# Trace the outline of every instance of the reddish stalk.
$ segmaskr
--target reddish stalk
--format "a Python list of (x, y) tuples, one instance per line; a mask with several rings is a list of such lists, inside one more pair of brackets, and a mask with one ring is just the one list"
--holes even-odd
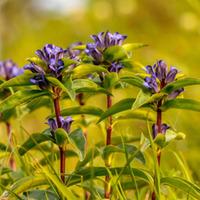
[[(83, 99), (83, 93), (79, 93), (76, 97), (77, 97), (78, 102), (80, 106), (84, 106), (85, 104), (84, 100)], [(85, 150), (87, 150), (87, 142), (88, 144), (87, 137), (87, 130), (85, 127), (83, 130), (83, 135), (84, 133), (86, 143), (85, 144)], [(85, 194), (84, 193), (85, 197), (85, 200), (89, 200), (90, 198), (90, 193), (89, 192), (85, 190), (84, 192)], [(83, 114), (82, 113), (81, 117), (84, 122), (85, 119), (85, 115)]]
[[(159, 101), (157, 105), (157, 118), (156, 123), (158, 131), (158, 133), (162, 133), (162, 110), (161, 112), (160, 107), (162, 104), (162, 100), (159, 100)], [(161, 155), (161, 151), (158, 147), (157, 150), (157, 162), (159, 167), (160, 167)], [(152, 196), (151, 200), (152, 198), (152, 200), (156, 200), (156, 196), (155, 191), (153, 191)], [(156, 135), (155, 136), (156, 138)]]
[[(12, 139), (11, 126), (9, 122), (6, 122), (6, 128), (9, 141), (9, 146), (12, 150), (13, 143)], [(9, 160), (9, 165), (12, 170), (15, 170), (16, 168), (16, 166), (12, 153)]]
[[(61, 114), (60, 109), (60, 101), (59, 103), (60, 97), (60, 89), (55, 87), (51, 88), (53, 89), (53, 94), (54, 92), (55, 98), (53, 100), (54, 104), (54, 108), (56, 117), (56, 121), (57, 121), (58, 128), (61, 128), (61, 122), (60, 118)], [(63, 147), (61, 146), (59, 146), (60, 156), (60, 172), (61, 180), (62, 180), (64, 184), (65, 182), (65, 163), (66, 165), (65, 158), (65, 151)]]
[[(108, 120), (109, 120), (108, 126), (107, 129), (106, 141), (106, 145), (110, 145), (111, 143), (112, 127), (112, 116), (110, 116)], [(110, 177), (108, 174), (105, 178), (105, 195), (104, 193), (105, 198), (111, 199), (110, 198), (111, 191), (110, 182)], [(112, 105), (112, 99), (110, 95), (107, 95), (107, 109), (109, 109)], [(105, 162), (106, 166), (106, 167), (110, 168), (111, 164), (110, 164), (109, 160)]]

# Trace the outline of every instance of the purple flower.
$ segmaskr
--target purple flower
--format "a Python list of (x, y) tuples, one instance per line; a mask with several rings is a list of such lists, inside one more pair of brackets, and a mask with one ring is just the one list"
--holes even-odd
[[(73, 121), (72, 117), (70, 116), (69, 116), (65, 118), (64, 118), (60, 116), (61, 125), (61, 129), (62, 127), (68, 134), (70, 131), (71, 125)], [(52, 118), (49, 118), (48, 121), (48, 125), (49, 125), (51, 130), (54, 132), (55, 132), (58, 127), (56, 120)]]
[(118, 73), (123, 67), (123, 65), (122, 64), (117, 62), (113, 62), (109, 68), (108, 67), (109, 72), (114, 72)]
[(19, 75), (23, 73), (24, 71), (23, 69), (18, 67), (12, 60), (8, 59), (9, 60), (1, 61), (0, 64), (0, 76), (1, 76), (6, 80), (8, 80)]
[(66, 53), (66, 50), (63, 50), (63, 49), (52, 44), (46, 44), (42, 50), (38, 50), (36, 51), (36, 55), (42, 60), (45, 62), (48, 67), (50, 73), (56, 77), (59, 78), (61, 76), (61, 72), (64, 67), (64, 63), (61, 59), (63, 58)]
[(61, 48), (51, 44), (46, 44), (42, 50), (38, 50), (35, 52), (38, 57), (47, 65), (47, 69), (45, 70), (42, 66), (38, 66), (38, 64), (32, 61), (30, 63), (24, 67), (24, 69), (32, 71), (33, 73), (46, 74), (50, 74), (57, 78), (61, 78), (61, 73), (64, 67), (64, 63), (62, 60), (62, 59), (66, 53), (66, 50), (64, 50)]
[[(168, 125), (164, 123), (164, 124), (161, 125), (161, 133), (164, 134), (166, 133), (167, 129), (168, 129), (171, 127), (169, 126)], [(158, 126), (155, 124), (153, 124), (152, 128), (153, 134), (154, 139), (157, 135), (158, 133)]]
[[(178, 70), (174, 67), (170, 67), (170, 69), (169, 70), (166, 64), (163, 60), (159, 60), (157, 63), (152, 66), (151, 65), (147, 65), (145, 69), (146, 71), (150, 76), (146, 77), (144, 80), (144, 86), (150, 90), (151, 90), (152, 93), (156, 93), (160, 92), (160, 90), (168, 84), (174, 81), (175, 81)], [(167, 97), (172, 98), (176, 98), (184, 89), (182, 88), (180, 89), (175, 91), (168, 95), (170, 96)]]
[(78, 61), (80, 60), (79, 57), (80, 53), (81, 55), (81, 50), (79, 50), (73, 49), (77, 46), (82, 45), (82, 42), (77, 42), (72, 44), (67, 48), (66, 53), (66, 55), (71, 59)]
[(30, 79), (30, 82), (36, 85), (37, 85), (42, 89), (46, 89), (47, 88), (49, 84), (46, 78), (45, 79), (45, 75), (41, 73), (42, 74), (38, 74), (34, 76), (34, 77)]
[[(105, 32), (100, 32), (100, 33), (96, 35), (92, 35), (91, 38), (95, 41), (92, 43), (88, 43), (85, 50), (86, 54), (92, 57), (93, 59), (93, 63), (97, 65), (102, 64), (102, 63), (105, 64), (103, 54), (106, 49), (111, 46), (118, 46), (122, 45), (123, 41), (127, 38), (127, 36), (119, 34), (118, 32), (113, 33), (113, 34), (109, 32), (103, 33)], [(123, 65), (117, 61), (112, 62), (114, 63), (109, 64), (108, 70), (111, 72), (116, 72), (118, 73), (123, 67)]]

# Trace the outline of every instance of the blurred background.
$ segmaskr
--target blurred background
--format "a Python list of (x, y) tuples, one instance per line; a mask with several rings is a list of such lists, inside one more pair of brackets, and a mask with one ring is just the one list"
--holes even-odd
[[(170, 0), (166, 1), (150, 0), (0, 0), (0, 59), (12, 58), (20, 66), (26, 65), (26, 58), (33, 56), (36, 49), (41, 49), (45, 43), (53, 43), (62, 47), (66, 47), (72, 43), (78, 41), (88, 42), (91, 41), (89, 35), (108, 30), (112, 32), (117, 31), (128, 36), (127, 42), (141, 42), (149, 45), (148, 47), (138, 50), (134, 53), (135, 60), (140, 61), (143, 65), (152, 64), (159, 59), (163, 59), (170, 65), (176, 66), (184, 73), (189, 76), (200, 78), (200, 0), (186, 0), (178, 1)], [(173, 128), (186, 134), (186, 140), (177, 143), (172, 147), (182, 152), (196, 180), (200, 180), (200, 114), (188, 111), (172, 110), (164, 115)], [(27, 122), (26, 126), (30, 126), (29, 131), (41, 130), (44, 125), (44, 120), (47, 115), (43, 112), (41, 115), (35, 114), (34, 119), (34, 127), (31, 119)], [(187, 87), (184, 96), (186, 97), (200, 100), (200, 86)], [(141, 133), (144, 129), (145, 123), (134, 123), (140, 127), (133, 130), (132, 126), (125, 130), (135, 134)], [(115, 96), (115, 102), (124, 97), (128, 97), (132, 90), (132, 97), (137, 93), (132, 89)], [(173, 162), (173, 157), (169, 157), (168, 160)], [(97, 105), (101, 106), (104, 104), (100, 102)], [(88, 103), (94, 103), (91, 99)]]

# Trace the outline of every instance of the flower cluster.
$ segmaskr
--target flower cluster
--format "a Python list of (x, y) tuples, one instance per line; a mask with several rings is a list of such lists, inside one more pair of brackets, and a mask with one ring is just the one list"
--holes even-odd
[[(86, 46), (86, 51), (85, 49), (86, 54), (92, 57), (93, 59), (93, 63), (97, 65), (103, 63), (104, 60), (103, 55), (104, 52), (108, 47), (113, 46), (118, 46), (122, 45), (123, 41), (128, 37), (124, 35), (122, 35), (117, 32), (113, 34), (109, 32), (103, 33), (105, 32), (101, 32), (97, 35), (92, 35), (91, 38), (95, 41), (92, 43), (88, 43)], [(111, 63), (111, 64), (108, 69), (111, 72), (119, 72), (122, 67), (123, 69), (123, 65), (116, 61), (116, 62)]]
[[(69, 117), (64, 118), (60, 116), (61, 128), (63, 128), (68, 134), (70, 131), (71, 125), (73, 121), (72, 117), (68, 116)], [(58, 125), (55, 119), (51, 118), (48, 119), (48, 124), (50, 127), (51, 131), (55, 132), (58, 127)]]
[(19, 75), (23, 73), (23, 69), (18, 67), (12, 60), (8, 59), (9, 60), (1, 61), (0, 64), (0, 76), (4, 78), (6, 80), (8, 80)]
[[(146, 72), (151, 76), (146, 77), (145, 80), (144, 84), (146, 88), (148, 88), (153, 93), (157, 93), (168, 84), (174, 81), (178, 72), (178, 70), (174, 67), (170, 67), (170, 69), (169, 70), (166, 64), (163, 60), (160, 60), (152, 66), (150, 65), (146, 66)], [(173, 93), (169, 94), (168, 98), (173, 99), (177, 97), (180, 93), (184, 91), (184, 90), (185, 89), (181, 88), (177, 90), (172, 92)]]

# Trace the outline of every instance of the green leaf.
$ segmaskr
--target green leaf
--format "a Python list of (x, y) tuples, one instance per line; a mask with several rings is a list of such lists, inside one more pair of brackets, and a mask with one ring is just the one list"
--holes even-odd
[(91, 80), (89, 79), (76, 79), (74, 80), (73, 81), (73, 88), (74, 90), (78, 90), (82, 88), (96, 88), (99, 86)]
[(147, 92), (142, 92), (144, 91), (140, 90), (136, 98), (136, 99), (133, 104), (132, 107), (133, 111), (134, 109), (138, 109), (139, 108), (147, 102), (151, 96), (151, 93)]
[(172, 92), (180, 88), (186, 87), (187, 86), (196, 85), (200, 85), (200, 79), (194, 78), (183, 78), (181, 79), (180, 79), (170, 83), (165, 87), (161, 90), (161, 92), (170, 94)]
[(170, 186), (174, 188), (176, 188), (180, 190), (197, 199), (200, 199), (200, 187), (199, 187), (196, 185), (182, 178), (178, 177), (163, 177), (165, 178), (161, 178), (161, 184)]
[(82, 161), (79, 161), (76, 166), (76, 170), (78, 170), (86, 165), (94, 159), (99, 155), (100, 155), (100, 150), (97, 148), (96, 147), (89, 149), (87, 152), (87, 153)]
[[(109, 173), (106, 167), (86, 167), (88, 168), (81, 169), (75, 172), (70, 176), (69, 176), (67, 181), (66, 184), (68, 186), (75, 185), (84, 181), (90, 180), (92, 177), (93, 179), (100, 176), (104, 176), (109, 175)], [(142, 169), (137, 168), (133, 168), (131, 169), (133, 172), (134, 176), (150, 184), (153, 180), (153, 179), (150, 173)], [(109, 171), (114, 175), (118, 175), (123, 169), (123, 174), (126, 175), (130, 175), (130, 171), (129, 167), (123, 168), (125, 167), (117, 167), (115, 168), (110, 168)]]
[(112, 73), (105, 74), (107, 75), (105, 76), (103, 84), (103, 88), (109, 89), (113, 87), (118, 83), (119, 79), (118, 74), (114, 72), (110, 72)]
[(147, 46), (149, 46), (147, 44), (139, 43), (128, 43), (121, 46), (127, 51), (133, 51), (133, 50)]
[(103, 54), (104, 58), (104, 60), (109, 61), (107, 62), (112, 62), (118, 60), (124, 59), (128, 57), (127, 54), (127, 53), (123, 47), (121, 46), (113, 46), (109, 47), (105, 50)]
[(115, 104), (110, 108), (102, 114), (98, 122), (98, 123), (110, 116), (123, 111), (126, 110), (131, 109), (132, 106), (135, 100), (136, 99), (130, 98), (126, 98), (128, 99), (124, 99), (120, 101)]
[(56, 200), (60, 199), (58, 195), (52, 191), (50, 190), (45, 190), (35, 189), (37, 190), (32, 190), (27, 193), (28, 198), (36, 200), (34, 199), (39, 199), (43, 200), (41, 199), (48, 200), (46, 199), (51, 200)]
[(27, 103), (32, 100), (39, 97), (47, 95), (49, 95), (48, 91), (44, 90), (43, 91), (39, 90), (20, 90), (22, 91), (17, 91), (17, 92), (10, 96), (0, 103), (0, 112), (3, 112), (11, 109), (16, 107), (17, 106), (22, 104)]
[(10, 152), (11, 151), (10, 147), (9, 147), (6, 145), (2, 143), (0, 143), (0, 151), (6, 151)]
[[(127, 153), (130, 155), (136, 153), (135, 158), (141, 162), (143, 164), (145, 164), (145, 160), (144, 156), (141, 151), (137, 151), (139, 150), (133, 145), (125, 144), (124, 146), (120, 145), (117, 146), (111, 145), (106, 146), (103, 150), (103, 154), (102, 155), (103, 159), (107, 160), (109, 156), (114, 153), (125, 153), (127, 150)], [(126, 151), (125, 151), (124, 147), (127, 149), (126, 150)]]
[(65, 109), (62, 110), (61, 113), (62, 116), (77, 115), (82, 114), (86, 114), (90, 115), (99, 116), (103, 113), (103, 110), (97, 107), (92, 106), (88, 106), (86, 105), (84, 106), (80, 106), (72, 107)]
[(43, 68), (44, 70), (45, 71), (46, 71), (48, 67), (47, 66), (47, 65), (43, 60), (38, 57), (30, 57), (32, 58), (27, 58), (27, 61), (34, 63), (39, 66)]
[(145, 110), (143, 110), (139, 109), (141, 110), (131, 110), (125, 111), (119, 114), (119, 116), (117, 116), (117, 120), (135, 119), (147, 120), (148, 119), (150, 121), (155, 121), (155, 115)]
[(181, 99), (177, 98), (179, 99), (174, 99), (166, 101), (161, 107), (161, 110), (164, 111), (165, 111), (172, 108), (176, 109), (180, 109), (189, 110), (200, 112), (200, 102), (198, 101), (197, 101), (190, 99)]
[(156, 93), (152, 95), (151, 93), (143, 91), (144, 90), (140, 90), (140, 91), (137, 96), (135, 102), (133, 104), (132, 109), (134, 110), (146, 105), (147, 106), (148, 106), (147, 104), (153, 103), (159, 100), (165, 96), (167, 95), (164, 93)]
[(29, 177), (25, 177), (18, 179), (20, 180), (15, 181), (15, 183), (11, 186), (10, 191), (12, 191), (12, 193), (8, 191), (4, 191), (0, 198), (5, 199), (3, 198), (16, 199), (13, 194), (14, 194), (18, 195), (31, 189), (35, 187), (37, 187), (43, 185), (47, 185), (47, 180), (42, 176), (39, 177), (35, 176), (27, 176)]
[(62, 196), (69, 200), (78, 200), (77, 196), (76, 198), (75, 196), (71, 190), (63, 184), (63, 183), (58, 177), (55, 173), (49, 172), (46, 168), (42, 168), (42, 170), (47, 178), (51, 181), (56, 188), (58, 192), (59, 191), (60, 192)]
[(55, 86), (57, 86), (62, 89), (62, 91), (67, 93), (72, 100), (76, 99), (75, 98), (75, 94), (73, 90), (71, 88), (69, 84), (70, 80), (66, 81), (65, 84), (65, 85), (57, 79), (53, 77), (46, 77), (46, 78), (49, 82)]
[(30, 82), (30, 78), (31, 78), (35, 75), (33, 74), (28, 74), (30, 73), (26, 74), (27, 73), (20, 75), (13, 78), (0, 84), (0, 89), (6, 88), (9, 87), (24, 86), (34, 85)]
[(71, 141), (71, 143), (75, 148), (76, 151), (77, 149), (77, 154), (79, 155), (81, 162), (84, 158), (85, 152), (85, 148), (86, 140), (84, 135), (82, 131), (83, 130), (79, 128), (73, 131), (69, 134), (69, 137)]
[(146, 90), (148, 89), (144, 86), (144, 80), (141, 78), (137, 76), (131, 76), (129, 77), (121, 77), (120, 79), (121, 81), (129, 84), (133, 86), (135, 86), (145, 91)]
[(39, 144), (43, 142), (49, 141), (53, 141), (53, 139), (51, 137), (50, 129), (47, 129), (43, 132), (38, 134), (36, 133), (37, 134), (33, 134), (19, 147), (18, 151), (21, 156), (25, 154), (25, 153)]
[(107, 73), (108, 72), (104, 67), (96, 65), (90, 64), (83, 64), (81, 65), (80, 65), (75, 68), (74, 67), (73, 74), (73, 78), (81, 78), (93, 73), (98, 73), (103, 72)]
[[(51, 153), (47, 155), (43, 158), (40, 160), (39, 160), (39, 164), (43, 166), (47, 165), (51, 163), (52, 165), (52, 162), (57, 161), (60, 157), (60, 151), (54, 151), (56, 152), (52, 151), (54, 152), (51, 151)], [(72, 150), (67, 149), (65, 152), (65, 156), (66, 158), (78, 156), (76, 152)], [(37, 166), (38, 164), (38, 163), (36, 164)]]
[(66, 143), (68, 137), (67, 136), (68, 133), (62, 128), (57, 128), (59, 129), (56, 129), (55, 133), (55, 137), (56, 143), (57, 145), (61, 145), (65, 143)]

